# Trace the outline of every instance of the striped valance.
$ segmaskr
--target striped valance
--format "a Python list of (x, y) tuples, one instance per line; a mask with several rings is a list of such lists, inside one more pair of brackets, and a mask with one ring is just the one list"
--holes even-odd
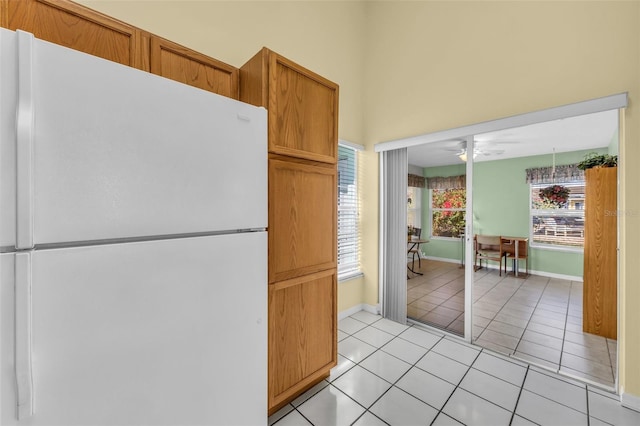
[(565, 183), (579, 181), (584, 181), (584, 171), (577, 168), (577, 164), (570, 164), (568, 165), (561, 165), (553, 167), (543, 167), (526, 169), (526, 183), (531, 184), (558, 183)]
[(433, 177), (427, 178), (427, 189), (441, 189), (466, 188), (466, 175), (458, 175), (460, 176), (438, 177)]
[(413, 174), (408, 174), (408, 185), (409, 187), (413, 187), (424, 188), (425, 186), (425, 178), (421, 176)]

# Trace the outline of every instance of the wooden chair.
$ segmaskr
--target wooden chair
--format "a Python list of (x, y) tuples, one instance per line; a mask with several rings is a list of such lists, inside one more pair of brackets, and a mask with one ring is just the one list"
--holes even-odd
[(502, 260), (504, 259), (505, 275), (506, 273), (506, 265), (507, 263), (506, 258), (508, 254), (503, 249), (501, 236), (494, 236), (480, 235), (476, 234), (474, 238), (475, 252), (474, 270), (476, 271), (482, 267), (482, 260), (485, 260), (485, 267), (487, 261), (490, 260), (495, 261), (499, 263), (499, 274), (501, 277), (502, 269)]
[[(412, 257), (412, 268), (414, 268), (415, 261), (415, 257), (417, 256), (419, 261), (419, 269), (421, 266), (421, 259), (420, 255), (419, 250), (420, 245), (418, 245), (408, 251), (409, 255), (410, 253)], [(413, 228), (413, 237), (420, 239), (421, 233), (421, 228)]]

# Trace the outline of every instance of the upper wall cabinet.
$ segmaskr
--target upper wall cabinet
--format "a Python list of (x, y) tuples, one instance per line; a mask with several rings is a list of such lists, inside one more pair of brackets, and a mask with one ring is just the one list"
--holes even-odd
[(263, 48), (240, 69), (240, 100), (268, 108), (269, 152), (283, 155), (328, 163), (336, 163), (338, 130), (338, 85), (267, 49)]
[(238, 69), (232, 66), (162, 38), (151, 35), (150, 58), (151, 72), (155, 74), (231, 98), (238, 99)]
[(23, 30), (34, 34), (37, 38), (48, 41), (119, 63), (141, 69), (148, 70), (148, 63), (140, 53), (144, 49), (141, 30), (67, 0), (0, 0), (0, 24), (4, 27), (13, 30)]
[(22, 30), (32, 33), (38, 38), (139, 69), (231, 98), (238, 99), (239, 94), (238, 81), (239, 70), (232, 66), (97, 12), (68, 0), (0, 0), (0, 26), (14, 30)]

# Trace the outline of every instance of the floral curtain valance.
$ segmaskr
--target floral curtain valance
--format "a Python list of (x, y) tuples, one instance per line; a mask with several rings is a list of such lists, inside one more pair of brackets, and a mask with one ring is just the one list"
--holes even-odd
[(427, 178), (427, 189), (441, 189), (466, 188), (466, 175), (458, 175), (460, 176), (439, 177), (435, 177)]
[(424, 188), (425, 186), (425, 178), (421, 176), (413, 174), (408, 174), (408, 185), (409, 187), (413, 187)]
[(584, 171), (577, 168), (577, 164), (565, 165), (555, 166), (555, 175), (553, 167), (543, 167), (526, 169), (526, 183), (531, 184), (558, 183), (572, 182), (584, 180)]

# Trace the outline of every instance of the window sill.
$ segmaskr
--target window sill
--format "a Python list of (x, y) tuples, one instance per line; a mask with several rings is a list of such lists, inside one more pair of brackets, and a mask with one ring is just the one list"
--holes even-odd
[(585, 249), (576, 247), (577, 248), (567, 247), (557, 246), (531, 243), (530, 246), (531, 249), (545, 250), (552, 251), (572, 253), (577, 253), (582, 254)]
[(443, 241), (460, 242), (462, 237), (444, 237), (436, 236), (432, 236), (431, 235), (430, 240)]
[(340, 275), (339, 273), (338, 278), (338, 283), (340, 283), (344, 282), (358, 278), (362, 277), (365, 275), (360, 271), (354, 271), (346, 273)]

